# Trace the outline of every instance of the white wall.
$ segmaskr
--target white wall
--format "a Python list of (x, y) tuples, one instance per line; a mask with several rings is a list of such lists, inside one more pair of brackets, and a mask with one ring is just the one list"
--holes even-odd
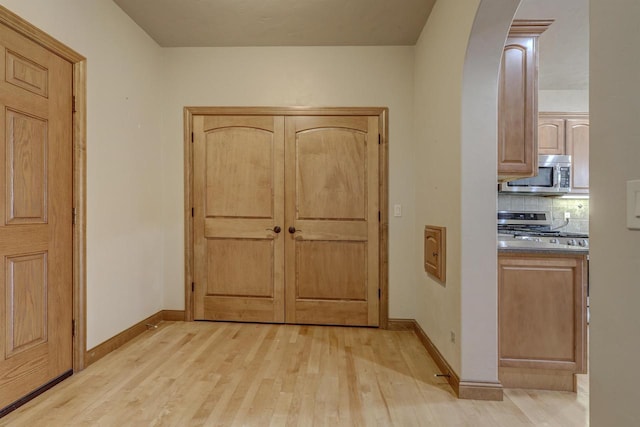
[(591, 95), (590, 130), (590, 158), (591, 248), (590, 252), (591, 286), (590, 365), (591, 427), (610, 426), (627, 427), (640, 425), (640, 405), (638, 357), (640, 353), (640, 312), (638, 308), (640, 297), (640, 230), (626, 229), (626, 180), (640, 180), (640, 128), (637, 121), (640, 116), (640, 57), (637, 53), (640, 36), (637, 27), (640, 16), (640, 2), (624, 0), (591, 0), (591, 36), (590, 91)]
[(164, 91), (168, 104), (165, 114), (164, 156), (162, 186), (164, 191), (163, 222), (165, 231), (163, 264), (165, 281), (164, 307), (168, 309), (183, 309), (184, 305), (183, 130), (182, 107), (189, 106), (389, 106), (390, 158), (390, 205), (403, 204), (403, 217), (390, 217), (389, 231), (390, 257), (389, 262), (390, 318), (413, 318), (416, 253), (411, 242), (415, 241), (414, 225), (413, 116), (413, 47), (263, 47), (258, 48), (171, 48), (163, 51), (167, 79)]
[(87, 346), (91, 348), (161, 309), (162, 305), (162, 189), (158, 184), (161, 180), (161, 101), (163, 97), (159, 47), (110, 0), (58, 0), (54, 1), (22, 0), (0, 0), (1, 4), (59, 40), (86, 57), (88, 62), (87, 207)]

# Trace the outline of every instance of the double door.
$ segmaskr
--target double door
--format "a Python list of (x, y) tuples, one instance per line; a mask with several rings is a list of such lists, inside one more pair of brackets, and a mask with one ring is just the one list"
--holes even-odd
[(193, 119), (193, 234), (194, 320), (216, 320), (377, 326), (379, 313), (379, 179), (378, 174), (379, 116), (227, 116), (195, 115)]

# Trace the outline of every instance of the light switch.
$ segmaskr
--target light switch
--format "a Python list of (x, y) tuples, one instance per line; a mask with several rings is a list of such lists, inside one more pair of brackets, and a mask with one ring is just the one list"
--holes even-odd
[(627, 228), (632, 229), (636, 229), (640, 230), (640, 180), (634, 180), (632, 181), (627, 181)]

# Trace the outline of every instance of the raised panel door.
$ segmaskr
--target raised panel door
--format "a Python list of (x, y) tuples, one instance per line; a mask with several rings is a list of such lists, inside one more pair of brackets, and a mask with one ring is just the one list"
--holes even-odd
[(378, 326), (378, 134), (378, 117), (297, 116), (286, 118), (286, 141), (285, 145), (286, 185), (286, 322), (294, 323), (354, 325)]
[(194, 218), (194, 320), (214, 320), (276, 322), (284, 322), (284, 235), (280, 232), (284, 223), (284, 118), (268, 116), (193, 116), (194, 138), (193, 156)]
[(0, 239), (0, 319), (2, 338), (0, 342), (0, 410), (42, 386), (70, 372), (72, 368), (72, 91), (72, 64), (1, 25), (0, 26), (0, 83), (0, 106), (3, 116), (0, 120)]
[(525, 255), (500, 255), (498, 263), (499, 303), (499, 367), (562, 370), (581, 373), (585, 367), (586, 341), (586, 296), (585, 265), (582, 256), (564, 257), (527, 254)]
[(537, 127), (538, 113), (537, 97), (538, 87), (538, 38), (553, 21), (545, 20), (513, 20), (502, 57), (498, 89), (498, 180), (503, 181), (525, 177), (533, 176), (537, 173), (538, 151)]
[(539, 117), (538, 122), (538, 154), (545, 155), (565, 155), (565, 120), (561, 118), (543, 117)]
[(589, 123), (588, 119), (567, 119), (567, 130), (566, 134), (567, 154), (572, 155), (572, 184), (571, 193), (589, 193)]
[(533, 175), (536, 165), (536, 137), (537, 131), (534, 116), (537, 112), (536, 93), (537, 66), (535, 52), (536, 39), (532, 37), (509, 37), (504, 49), (501, 66), (499, 91), (498, 138), (498, 176), (505, 176), (516, 177)]

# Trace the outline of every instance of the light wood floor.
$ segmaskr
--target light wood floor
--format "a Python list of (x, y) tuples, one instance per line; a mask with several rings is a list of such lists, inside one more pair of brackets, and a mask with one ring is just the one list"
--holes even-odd
[(578, 393), (507, 390), (504, 402), (457, 400), (444, 380), (433, 377), (438, 369), (412, 332), (357, 328), (186, 322), (164, 322), (155, 330), (149, 331), (2, 419), (0, 425), (23, 426), (192, 426), (206, 425), (227, 426), (469, 426), (584, 426), (588, 424), (588, 391), (584, 383)]

